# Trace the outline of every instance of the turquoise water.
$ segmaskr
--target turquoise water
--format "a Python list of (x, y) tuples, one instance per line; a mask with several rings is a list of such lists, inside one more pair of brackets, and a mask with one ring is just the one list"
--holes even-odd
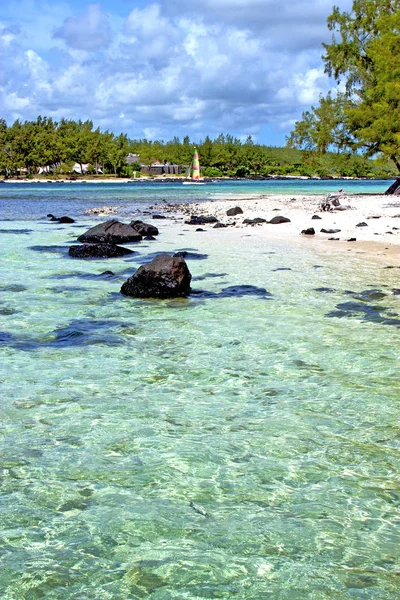
[[(399, 598), (400, 544), (399, 312), (400, 305), (398, 269), (385, 269), (386, 262), (369, 264), (363, 258), (316, 254), (304, 239), (294, 244), (259, 237), (256, 230), (208, 230), (202, 233), (170, 221), (159, 221), (159, 239), (131, 246), (138, 253), (123, 259), (84, 261), (70, 259), (66, 253), (71, 241), (95, 220), (83, 215), (89, 199), (80, 197), (73, 198), (56, 211), (50, 193), (36, 192), (1, 224), (2, 276), (0, 286), (1, 417), (0, 424), (0, 596), (6, 600), (138, 599), (269, 598), (276, 600), (386, 599)], [(123, 281), (154, 252), (184, 250), (201, 255), (187, 260), (198, 293), (187, 299), (156, 301), (125, 298), (118, 292)], [(60, 226), (36, 218), (36, 207), (46, 201), (49, 212), (82, 215), (77, 224)], [(155, 199), (151, 194), (141, 200), (143, 209)], [(98, 191), (100, 205), (108, 204)]]
[(14, 184), (4, 183), (0, 185), (0, 202), (2, 219), (22, 219), (39, 218), (48, 213), (50, 205), (52, 214), (63, 214), (68, 209), (70, 216), (79, 216), (85, 209), (103, 205), (123, 207), (140, 207), (151, 202), (155, 204), (170, 203), (174, 204), (190, 200), (194, 202), (198, 201), (234, 197), (239, 194), (248, 196), (263, 194), (315, 194), (333, 192), (343, 187), (347, 193), (383, 193), (392, 182), (385, 180), (287, 180), (241, 181), (221, 180), (202, 186), (183, 186), (181, 182), (169, 183), (160, 181), (148, 182), (122, 182), (118, 184), (71, 183), (26, 183)]

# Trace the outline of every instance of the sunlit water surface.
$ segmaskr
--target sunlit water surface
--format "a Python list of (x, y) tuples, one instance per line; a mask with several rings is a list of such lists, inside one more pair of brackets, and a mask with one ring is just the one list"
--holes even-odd
[[(161, 222), (159, 239), (130, 246), (138, 253), (121, 259), (82, 261), (67, 257), (68, 246), (95, 220), (83, 215), (86, 200), (74, 206), (80, 220), (74, 225), (51, 224), (28, 209), (1, 223), (2, 276), (0, 286), (1, 343), (0, 504), (0, 590), (2, 599), (100, 600), (230, 598), (288, 600), (391, 599), (399, 597), (400, 545), (399, 311), (400, 305), (398, 269), (385, 269), (385, 263), (368, 264), (363, 257), (317, 256), (304, 240), (295, 245), (259, 237), (255, 230), (209, 230), (203, 233), (167, 220)], [(204, 292), (181, 300), (147, 301), (123, 297), (119, 292), (122, 282), (155, 252), (186, 249), (201, 256), (188, 259), (193, 289)]]

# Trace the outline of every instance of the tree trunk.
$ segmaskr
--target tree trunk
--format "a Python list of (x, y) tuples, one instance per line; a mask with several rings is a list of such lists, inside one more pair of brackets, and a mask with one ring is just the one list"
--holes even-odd
[(400, 195), (400, 177), (397, 177), (394, 183), (385, 191), (385, 195)]

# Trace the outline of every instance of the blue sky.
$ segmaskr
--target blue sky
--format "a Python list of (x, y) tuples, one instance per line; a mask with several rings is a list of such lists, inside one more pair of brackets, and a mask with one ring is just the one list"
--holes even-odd
[[(127, 132), (131, 138), (169, 139), (188, 135), (195, 141), (224, 132), (244, 138), (251, 135), (260, 142), (273, 145), (282, 145), (295, 120), (334, 85), (323, 72), (321, 42), (330, 40), (325, 21), (332, 9), (333, 0), (215, 0), (103, 1), (87, 4), (73, 0), (23, 0), (19, 2), (3, 0), (0, 9), (0, 116), (10, 123), (17, 119), (33, 119), (39, 114), (56, 118), (92, 119), (95, 125), (116, 132)], [(351, 7), (350, 0), (336, 2), (343, 10)]]

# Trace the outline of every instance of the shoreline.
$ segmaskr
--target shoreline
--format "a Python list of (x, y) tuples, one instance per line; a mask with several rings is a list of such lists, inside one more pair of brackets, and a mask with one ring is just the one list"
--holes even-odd
[[(101, 184), (109, 183), (114, 184), (118, 184), (142, 182), (182, 182), (187, 179), (183, 176), (152, 175), (154, 176), (139, 176), (135, 178), (97, 178), (93, 179), (89, 178), (57, 179), (37, 178), (25, 179), (12, 178), (6, 179), (0, 179), (0, 184), (37, 184), (41, 183), (45, 184), (49, 183), (72, 184), (80, 183)], [(390, 184), (397, 177), (387, 178), (363, 178), (344, 176), (316, 177), (296, 175), (269, 175), (271, 176), (237, 177), (222, 176), (216, 177), (205, 177), (201, 179), (206, 183), (224, 181), (319, 181), (323, 182), (358, 181), (370, 182), (377, 181), (388, 181), (388, 188)]]
[[(272, 238), (306, 244), (318, 253), (346, 253), (366, 259), (382, 262), (389, 262), (388, 267), (400, 267), (400, 199), (394, 196), (359, 194), (344, 194), (340, 205), (346, 209), (327, 212), (320, 210), (320, 203), (326, 196), (321, 194), (308, 196), (289, 197), (282, 194), (272, 194), (249, 198), (221, 199), (195, 203), (184, 203), (179, 205), (162, 207), (162, 212), (187, 220), (191, 215), (216, 217), (219, 222), (227, 226), (219, 230), (227, 233), (237, 230), (254, 234), (265, 239)], [(243, 224), (244, 219), (260, 218), (269, 221), (275, 216), (282, 216), (291, 220), (287, 223), (273, 224), (266, 222), (254, 224)], [(227, 210), (238, 206), (244, 213), (230, 217), (226, 215)], [(311, 227), (315, 228), (315, 235), (305, 235), (300, 232)], [(216, 223), (200, 225), (201, 229), (210, 230)], [(341, 230), (334, 233), (323, 233), (320, 229), (333, 230)]]

